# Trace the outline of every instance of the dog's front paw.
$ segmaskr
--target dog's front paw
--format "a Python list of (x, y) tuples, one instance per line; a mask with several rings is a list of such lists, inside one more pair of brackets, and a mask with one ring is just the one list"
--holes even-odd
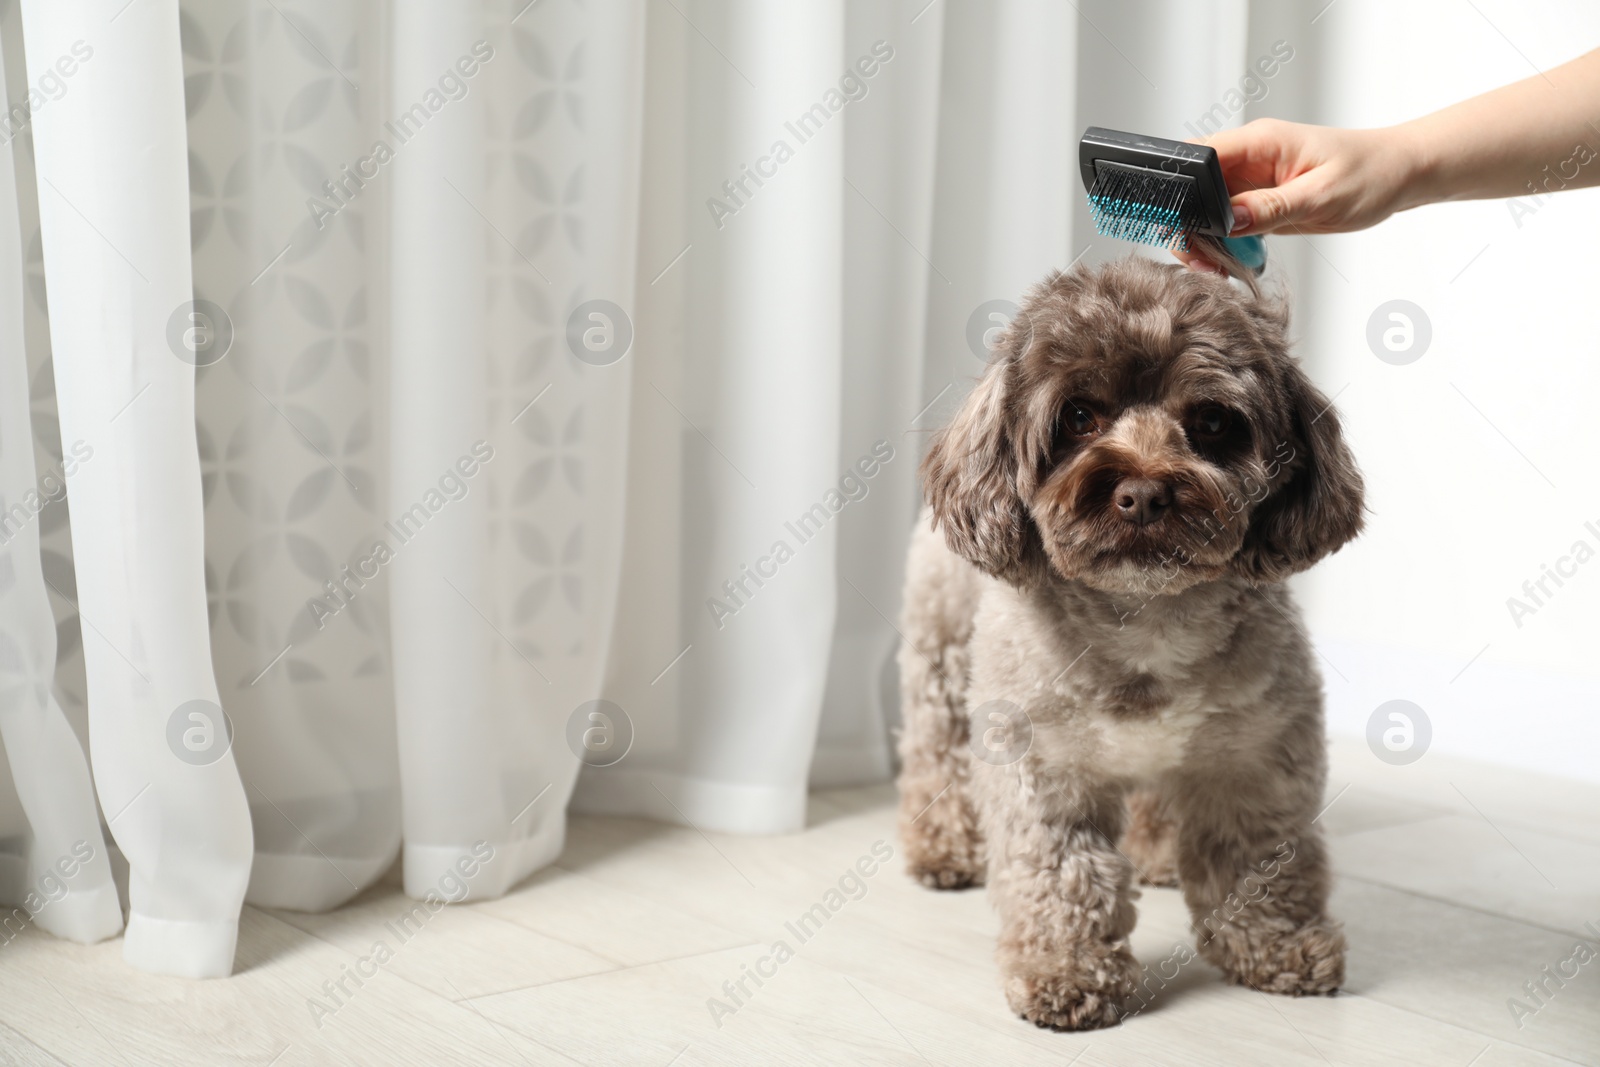
[(1344, 976), (1345, 937), (1335, 921), (1324, 919), (1284, 932), (1226, 926), (1202, 948), (1202, 953), (1223, 970), (1229, 981), (1266, 992), (1295, 996), (1332, 994), (1341, 986)]
[(1022, 1018), (1040, 1027), (1060, 1031), (1097, 1029), (1115, 1025), (1120, 1021), (1122, 1005), (1134, 991), (1139, 966), (1126, 947), (1097, 948), (1080, 956), (1077, 968), (1007, 968), (1004, 983), (1008, 1004)]

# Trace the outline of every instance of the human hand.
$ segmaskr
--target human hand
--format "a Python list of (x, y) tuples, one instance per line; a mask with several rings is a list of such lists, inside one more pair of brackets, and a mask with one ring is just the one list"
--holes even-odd
[[(1404, 201), (1404, 193), (1420, 167), (1409, 138), (1393, 129), (1351, 130), (1261, 119), (1201, 140), (1215, 149), (1230, 193), (1235, 222), (1230, 237), (1287, 231), (1303, 235), (1343, 232), (1370, 227), (1410, 204)], [(1219, 271), (1217, 265), (1196, 252), (1177, 252), (1178, 258), (1197, 270)]]

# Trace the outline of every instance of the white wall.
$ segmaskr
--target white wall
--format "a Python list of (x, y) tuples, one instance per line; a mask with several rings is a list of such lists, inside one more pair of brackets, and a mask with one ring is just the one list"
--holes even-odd
[[(1338, 403), (1368, 483), (1369, 524), (1365, 536), (1304, 579), (1302, 598), (1325, 663), (1333, 730), (1361, 734), (1373, 708), (1395, 697), (1417, 702), (1432, 720), (1434, 749), (1600, 781), (1600, 491), (1600, 434), (1600, 338), (1597, 332), (1599, 189), (1553, 196), (1517, 221), (1505, 202), (1452, 203), (1408, 213), (1366, 233), (1313, 238), (1296, 260), (1302, 351)], [(1532, 6), (1489, 0), (1395, 4), (1381, 0), (1341, 0), (1315, 23), (1290, 30), (1311, 84), (1310, 113), (1282, 111), (1270, 95), (1255, 113), (1354, 127), (1391, 124), (1560, 63), (1600, 44), (1600, 6), (1569, 0)], [(1415, 302), (1432, 322), (1432, 344), (1416, 363), (1396, 367), (1376, 359), (1364, 336), (1372, 310), (1396, 297)], [(1581, 540), (1598, 553), (1518, 627), (1506, 603)]]

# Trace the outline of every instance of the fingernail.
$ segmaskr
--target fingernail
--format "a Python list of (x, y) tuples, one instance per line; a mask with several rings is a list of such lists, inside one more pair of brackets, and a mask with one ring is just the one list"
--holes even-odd
[(1233, 232), (1241, 231), (1251, 226), (1253, 222), (1253, 214), (1247, 205), (1235, 202), (1232, 206), (1234, 220)]
[(1221, 273), (1220, 267), (1208, 260), (1196, 257), (1187, 261), (1186, 266), (1188, 270), (1203, 273)]

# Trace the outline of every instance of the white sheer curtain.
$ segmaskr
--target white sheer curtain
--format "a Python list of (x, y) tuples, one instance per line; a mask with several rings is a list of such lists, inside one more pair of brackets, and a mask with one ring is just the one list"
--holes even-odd
[[(1070, 262), (1086, 245), (1075, 166), (1087, 24), (1055, 2), (606, 3), (25, 0), (2, 21), (8, 99), (39, 98), (10, 135), (0, 193), (0, 487), (6, 507), (38, 491), (0, 545), (0, 728), (12, 774), (0, 787), (0, 896), (17, 901), (79, 840), (92, 853), (36, 921), (61, 935), (93, 941), (119, 928), (108, 856), (130, 866), (126, 958), (137, 967), (193, 976), (229, 973), (240, 902), (308, 910), (338, 907), (402, 857), (408, 894), (499, 895), (561, 851), (567, 810), (638, 815), (732, 832), (773, 833), (803, 826), (807, 786), (880, 780), (891, 774), (894, 618), (921, 445), (982, 365), (967, 341), (973, 311)], [(1236, 76), (1246, 24), (1237, 4), (1238, 54), (1170, 57), (1161, 79), (1209, 94)], [(1135, 97), (1091, 119), (1176, 134), (1178, 121)], [(72, 516), (44, 479), (84, 451), (65, 480)]]

